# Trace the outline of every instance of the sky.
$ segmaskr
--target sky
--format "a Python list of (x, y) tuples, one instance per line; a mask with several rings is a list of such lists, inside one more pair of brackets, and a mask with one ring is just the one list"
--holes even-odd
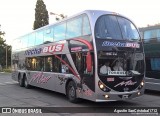
[[(48, 12), (53, 12), (58, 14), (62, 14), (62, 13), (68, 16), (68, 17), (85, 10), (103, 10), (116, 12), (121, 14), (131, 19), (137, 26), (138, 27), (144, 27), (148, 25), (153, 25), (159, 23), (160, 23), (160, 11), (159, 0), (43, 0), (46, 5)], [(4, 39), (6, 39), (7, 43), (7, 44), (11, 45), (13, 40), (14, 39), (22, 35), (32, 31), (34, 19), (36, 1), (38, 0), (0, 0), (0, 23), (1, 27), (0, 29), (6, 33)], [(55, 20), (55, 16), (53, 15), (49, 15), (50, 23), (50, 24), (56, 22)]]

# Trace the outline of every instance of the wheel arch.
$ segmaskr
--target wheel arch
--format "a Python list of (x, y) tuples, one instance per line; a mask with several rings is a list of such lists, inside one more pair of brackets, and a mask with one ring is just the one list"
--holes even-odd
[(71, 78), (69, 78), (66, 83), (65, 88), (65, 93), (67, 96), (67, 87), (69, 83), (69, 82), (73, 81), (75, 84), (77, 89), (77, 84), (75, 80)]

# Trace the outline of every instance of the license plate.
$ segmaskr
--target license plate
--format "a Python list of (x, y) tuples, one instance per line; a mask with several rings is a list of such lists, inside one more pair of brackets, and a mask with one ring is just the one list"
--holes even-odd
[(128, 95), (122, 95), (122, 99), (128, 99)]

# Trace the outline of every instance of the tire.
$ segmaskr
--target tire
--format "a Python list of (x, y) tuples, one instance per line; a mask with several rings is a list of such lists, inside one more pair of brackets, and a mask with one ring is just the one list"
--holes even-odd
[(24, 87), (28, 89), (30, 88), (30, 85), (28, 84), (27, 77), (24, 77)]
[(18, 79), (19, 85), (20, 87), (24, 87), (24, 80), (19, 73)]
[(77, 103), (79, 101), (76, 94), (76, 86), (74, 82), (72, 81), (70, 81), (67, 86), (67, 96), (69, 101), (73, 103)]

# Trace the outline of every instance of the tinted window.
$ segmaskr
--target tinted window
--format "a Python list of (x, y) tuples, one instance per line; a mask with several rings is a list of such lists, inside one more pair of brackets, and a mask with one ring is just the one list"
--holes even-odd
[(126, 39), (131, 40), (138, 40), (140, 39), (139, 34), (135, 26), (128, 20), (122, 17), (115, 16), (111, 15), (106, 15), (102, 16), (98, 19), (96, 23), (95, 32), (96, 38), (109, 39), (126, 40)]
[(35, 44), (35, 33), (31, 33), (29, 36), (28, 44), (29, 48), (30, 46), (34, 46)]
[(83, 20), (83, 28), (82, 32), (83, 30), (83, 35), (87, 35), (91, 34), (90, 25), (89, 20), (87, 16), (88, 15), (84, 15)]
[(53, 62), (52, 57), (45, 57), (44, 70), (44, 71), (48, 72), (52, 72), (53, 66), (53, 64), (52, 66)]
[(139, 40), (140, 38), (137, 30), (133, 24), (128, 20), (124, 18), (120, 17), (117, 18), (120, 26), (123, 37), (125, 39), (135, 40)]
[(21, 38), (21, 43), (22, 47), (20, 48), (24, 48), (28, 47), (28, 36), (25, 36)]
[(98, 20), (96, 24), (95, 32), (96, 34), (96, 38), (101, 38), (116, 39), (122, 39), (122, 37), (119, 25), (115, 16), (107, 15), (103, 16), (101, 16)]
[(147, 42), (152, 41), (153, 43), (153, 40), (157, 40), (154, 42), (160, 41), (160, 29), (156, 29), (152, 30), (148, 30), (144, 32), (144, 42)]
[(47, 42), (53, 42), (53, 27), (50, 27), (44, 30), (44, 43)]
[(67, 22), (67, 29), (66, 38), (71, 38), (81, 36), (82, 35), (81, 31), (82, 33), (82, 17), (78, 17), (78, 18), (71, 20)]
[(152, 58), (151, 61), (151, 69), (154, 70), (160, 71), (160, 58)]
[(56, 26), (55, 25), (54, 32), (54, 37), (55, 41), (66, 39), (65, 38), (66, 24), (67, 23), (62, 23), (64, 24), (60, 24)]
[(43, 30), (36, 32), (36, 40), (35, 45), (39, 45), (43, 43)]
[(33, 58), (27, 58), (25, 64), (26, 62), (26, 67), (28, 70), (41, 71), (43, 70), (43, 66), (44, 62), (43, 64), (43, 58), (39, 57), (35, 57)]

